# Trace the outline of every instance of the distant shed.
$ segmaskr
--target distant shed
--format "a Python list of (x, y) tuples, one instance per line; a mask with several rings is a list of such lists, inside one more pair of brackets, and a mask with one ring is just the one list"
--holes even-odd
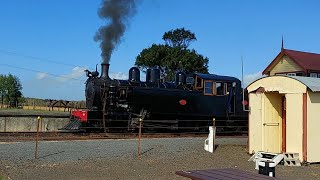
[(249, 106), (250, 110), (249, 117), (249, 153), (260, 151), (265, 151), (279, 153), (283, 152), (294, 153), (299, 153), (299, 158), (301, 162), (320, 162), (320, 78), (316, 78), (297, 76), (272, 76), (259, 79), (249, 85), (247, 88), (249, 95)]

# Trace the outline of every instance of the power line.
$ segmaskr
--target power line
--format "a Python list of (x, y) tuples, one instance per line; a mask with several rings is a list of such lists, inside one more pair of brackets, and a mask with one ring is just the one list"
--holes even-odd
[(40, 73), (44, 73), (48, 75), (56, 77), (60, 77), (70, 79), (79, 81), (83, 81), (83, 80), (76, 78), (70, 77), (63, 75), (59, 75), (45, 72), (37, 70), (26, 68), (16, 66), (7, 64), (3, 64), (1, 63), (0, 65), (2, 66), (6, 66), (12, 68), (23, 70), (27, 71)]
[(84, 66), (80, 66), (73, 64), (66, 63), (54, 61), (49, 59), (28, 55), (24, 55), (26, 54), (19, 53), (12, 51), (11, 51), (0, 49), (0, 53), (3, 54), (14, 56), (17, 56), (29, 59), (31, 59), (43, 62), (43, 61), (55, 64), (69, 66), (73, 67), (78, 66), (78, 67), (82, 67)]

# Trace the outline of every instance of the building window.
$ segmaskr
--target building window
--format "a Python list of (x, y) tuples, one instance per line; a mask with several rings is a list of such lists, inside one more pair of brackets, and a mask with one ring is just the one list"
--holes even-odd
[(296, 76), (296, 73), (287, 73), (288, 76)]
[(310, 73), (310, 77), (314, 77), (317, 78), (317, 76), (318, 78), (317, 73)]
[(318, 78), (320, 78), (320, 74), (318, 74)]

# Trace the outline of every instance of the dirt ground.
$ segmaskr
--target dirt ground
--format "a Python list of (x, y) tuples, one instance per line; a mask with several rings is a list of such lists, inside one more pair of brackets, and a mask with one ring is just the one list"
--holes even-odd
[[(152, 179), (156, 180), (173, 179), (173, 180), (186, 179), (175, 174), (176, 171), (183, 170), (209, 169), (214, 168), (235, 168), (255, 173), (259, 173), (254, 168), (254, 162), (248, 162), (250, 155), (247, 154), (247, 150), (245, 145), (229, 145), (225, 143), (221, 143), (213, 154), (207, 152), (203, 150), (202, 142), (190, 143), (190, 140), (184, 141), (181, 140), (177, 141), (185, 144), (174, 144), (172, 140), (157, 140), (155, 147), (150, 144), (148, 149), (143, 148), (141, 157), (138, 159), (135, 149), (128, 149), (129, 153), (122, 153), (113, 152), (113, 154), (90, 156), (83, 158), (82, 157), (93, 151), (87, 148), (94, 145), (86, 146), (86, 142), (80, 143), (79, 147), (83, 146), (89, 152), (80, 151), (85, 154), (77, 154), (80, 156), (73, 156), (72, 160), (49, 160), (44, 156), (38, 160), (34, 160), (26, 158), (22, 155), (19, 159), (13, 160), (9, 157), (0, 159), (0, 173), (7, 179), (54, 179), (83, 180), (88, 179), (92, 180), (101, 179), (128, 179), (147, 180)], [(313, 164), (313, 165), (298, 167), (291, 167), (279, 165), (276, 168), (276, 176), (285, 179), (301, 179), (305, 180), (314, 179), (320, 179), (320, 164)], [(102, 147), (112, 144), (99, 144), (101, 152), (108, 151), (108, 147)], [(118, 141), (114, 143), (123, 146), (132, 141)], [(66, 150), (73, 147), (65, 147), (61, 146), (61, 152)], [(74, 154), (79, 153), (76, 148), (72, 150)], [(194, 147), (186, 147), (186, 143)], [(99, 154), (100, 152), (94, 150), (94, 153)], [(55, 156), (64, 156), (57, 153)]]

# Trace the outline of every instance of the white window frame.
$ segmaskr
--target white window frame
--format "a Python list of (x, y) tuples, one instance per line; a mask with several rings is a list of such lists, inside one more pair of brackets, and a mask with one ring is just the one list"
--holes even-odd
[(312, 77), (317, 78), (318, 76), (318, 74), (316, 73), (310, 73), (310, 77)]

